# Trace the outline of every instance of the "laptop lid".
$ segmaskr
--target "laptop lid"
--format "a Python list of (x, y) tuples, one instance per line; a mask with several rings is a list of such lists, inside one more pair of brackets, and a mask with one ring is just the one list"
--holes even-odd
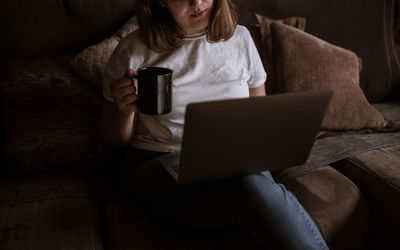
[(274, 95), (270, 96), (196, 103), (189, 104), (186, 111), (179, 171), (178, 183), (185, 184), (230, 177), (242, 174), (256, 173), (262, 171), (289, 167), (304, 164), (307, 159), (332, 95), (332, 90), (320, 90)]

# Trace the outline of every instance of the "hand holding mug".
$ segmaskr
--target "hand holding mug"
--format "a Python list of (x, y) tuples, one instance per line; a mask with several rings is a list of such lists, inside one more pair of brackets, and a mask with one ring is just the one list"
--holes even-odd
[(124, 75), (120, 79), (116, 80), (111, 83), (110, 88), (111, 95), (114, 99), (118, 109), (121, 112), (128, 114), (132, 113), (138, 110), (137, 102), (138, 98), (136, 94), (136, 88), (132, 80), (134, 76), (134, 72), (132, 69), (128, 69)]
[[(133, 70), (129, 69), (122, 78), (115, 81), (111, 84), (111, 95), (116, 101), (119, 111), (126, 113), (131, 113), (138, 110), (142, 113), (153, 115), (162, 115), (171, 112), (172, 106), (172, 70), (160, 67), (146, 67), (139, 69), (136, 75), (134, 74)], [(135, 86), (134, 81), (137, 81), (137, 89)]]

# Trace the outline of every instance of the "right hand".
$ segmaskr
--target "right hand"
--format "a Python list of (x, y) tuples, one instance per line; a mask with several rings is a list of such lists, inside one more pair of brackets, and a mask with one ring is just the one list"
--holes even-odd
[(113, 97), (119, 111), (126, 114), (130, 114), (138, 110), (137, 102), (138, 97), (135, 93), (136, 89), (132, 79), (134, 75), (134, 71), (132, 69), (128, 69), (124, 75), (119, 79), (112, 82), (110, 86), (111, 97)]

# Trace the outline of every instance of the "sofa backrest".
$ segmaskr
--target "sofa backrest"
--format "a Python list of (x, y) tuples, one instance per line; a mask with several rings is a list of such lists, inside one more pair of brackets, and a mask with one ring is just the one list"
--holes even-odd
[[(380, 102), (396, 98), (400, 101), (400, 68), (399, 59), (395, 49), (400, 47), (395, 44), (394, 33), (400, 35), (399, 20), (393, 18), (399, 18), (399, 0), (283, 0), (237, 0), (240, 20), (242, 24), (252, 25), (256, 23), (254, 12), (276, 19), (293, 16), (306, 17), (306, 32), (310, 33), (329, 42), (353, 51), (362, 59), (363, 67), (360, 76), (360, 85), (370, 102)], [(396, 39), (400, 43), (400, 36)]]
[(109, 35), (132, 16), (134, 12), (135, 0), (57, 0), (3, 0), (0, 5), (0, 27), (1, 33), (0, 40), (1, 50), (0, 52), (1, 56), (49, 56), (81, 49), (98, 42)]
[[(363, 60), (363, 67), (360, 77), (361, 86), (370, 102), (379, 102), (400, 97), (400, 65), (396, 50), (394, 35), (395, 30), (400, 36), (399, 23), (394, 17), (399, 17), (399, 0), (251, 0), (236, 0), (238, 7), (241, 24), (251, 25), (257, 23), (253, 13), (265, 15), (275, 19), (292, 16), (306, 17), (306, 31), (336, 45), (346, 48), (355, 52)], [(113, 33), (120, 25), (129, 19), (134, 13), (135, 0), (82, 0), (78, 1), (70, 0), (3, 0), (0, 7), (0, 21), (2, 36), (0, 36), (1, 56), (47, 56), (72, 51), (77, 51), (102, 40)]]

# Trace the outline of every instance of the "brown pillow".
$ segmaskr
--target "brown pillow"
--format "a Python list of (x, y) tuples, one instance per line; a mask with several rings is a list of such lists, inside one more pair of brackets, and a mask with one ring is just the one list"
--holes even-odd
[(393, 123), (384, 118), (377, 110), (370, 105), (363, 93), (359, 85), (359, 78), (360, 62), (358, 56), (353, 52), (331, 44), (303, 31), (289, 26), (276, 23), (271, 23), (272, 42), (274, 50), (274, 61), (276, 77), (278, 84), (277, 91), (280, 93), (324, 89), (332, 89), (334, 94), (322, 124), (322, 129), (340, 131), (367, 129), (386, 130), (386, 129), (396, 127)]
[(2, 99), (5, 136), (4, 152), (6, 156), (8, 172), (13, 175), (38, 173), (45, 171), (57, 171), (63, 169), (86, 169), (90, 167), (101, 167), (105, 159), (106, 152), (104, 147), (100, 142), (97, 131), (98, 118), (101, 110), (102, 94), (100, 90), (91, 86), (69, 67), (69, 62), (76, 54), (72, 53), (54, 57), (28, 58), (11, 60), (0, 70), (2, 75), (0, 79), (0, 99)]
[(268, 75), (266, 83), (266, 94), (272, 94), (276, 92), (276, 83), (274, 79), (273, 51), (272, 44), (270, 27), (271, 23), (275, 22), (287, 25), (292, 26), (301, 30), (305, 30), (306, 23), (306, 19), (301, 17), (292, 17), (276, 20), (257, 14), (255, 14), (258, 24), (261, 37), (261, 44), (260, 46), (263, 64), (266, 71)]

